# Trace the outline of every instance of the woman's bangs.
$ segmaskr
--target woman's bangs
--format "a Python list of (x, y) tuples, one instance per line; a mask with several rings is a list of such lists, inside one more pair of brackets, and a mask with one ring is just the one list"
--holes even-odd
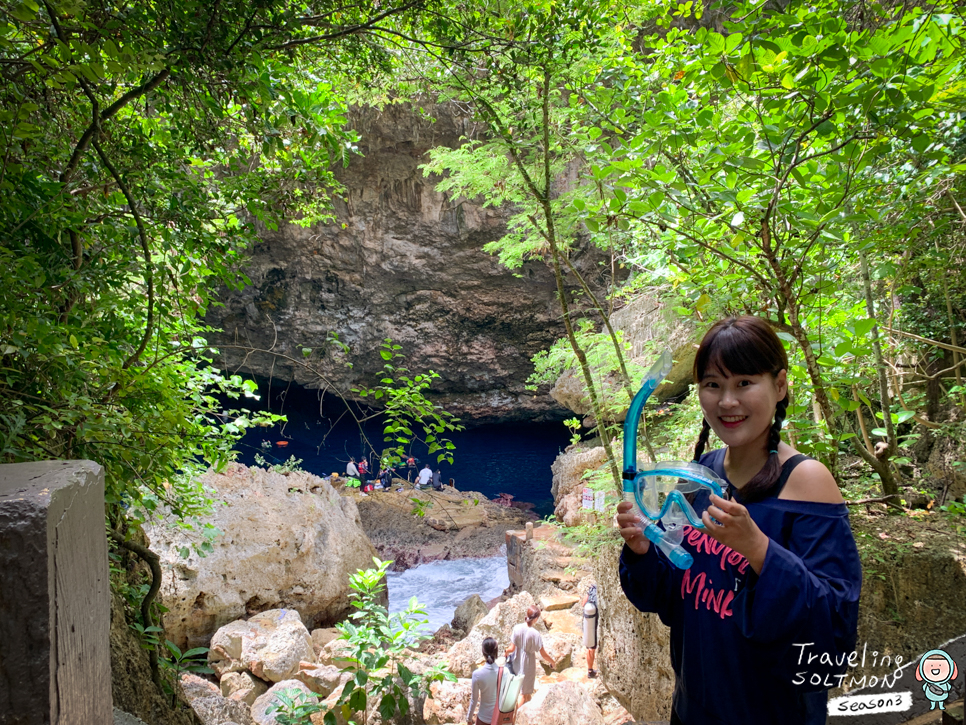
[(765, 356), (761, 354), (755, 340), (751, 339), (735, 326), (721, 329), (711, 342), (701, 353), (696, 361), (697, 378), (699, 382), (708, 372), (717, 372), (722, 375), (756, 375), (774, 372)]

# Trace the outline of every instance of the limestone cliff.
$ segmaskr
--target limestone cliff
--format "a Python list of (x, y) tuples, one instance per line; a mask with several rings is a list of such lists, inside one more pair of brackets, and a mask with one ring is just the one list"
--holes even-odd
[[(513, 274), (480, 248), (505, 234), (508, 210), (482, 207), (478, 200), (449, 201), (435, 189), (438, 177), (425, 177), (419, 168), (430, 148), (441, 145), (456, 147), (463, 136), (479, 136), (476, 125), (449, 106), (426, 107), (429, 115), (399, 104), (381, 110), (354, 110), (350, 121), (361, 135), (361, 154), (336, 173), (346, 193), (335, 201), (335, 222), (306, 229), (289, 224), (276, 231), (263, 230), (244, 270), (253, 283), (240, 291), (224, 291), (223, 306), (211, 308), (206, 321), (225, 331), (212, 337), (214, 343), (237, 342), (302, 358), (302, 347), (312, 348), (328, 383), (345, 391), (361, 381), (373, 382), (383, 363), (377, 349), (386, 337), (403, 346), (407, 367), (414, 371), (435, 370), (442, 377), (433, 384), (434, 399), (467, 418), (495, 420), (564, 419), (566, 411), (547, 396), (525, 392), (523, 383), (532, 371), (530, 357), (564, 334), (552, 274), (542, 260), (529, 263)], [(318, 388), (324, 384), (304, 370), (272, 356), (224, 349), (223, 367)], [(351, 347), (347, 356), (319, 352), (332, 331)], [(575, 259), (594, 285), (597, 258), (589, 253)]]

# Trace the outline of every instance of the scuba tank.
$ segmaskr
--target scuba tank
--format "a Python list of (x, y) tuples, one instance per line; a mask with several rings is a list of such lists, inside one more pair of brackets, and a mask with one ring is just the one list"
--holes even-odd
[(598, 611), (596, 606), (592, 603), (588, 601), (584, 606), (583, 611), (583, 644), (585, 648), (590, 649), (597, 647), (597, 629)]

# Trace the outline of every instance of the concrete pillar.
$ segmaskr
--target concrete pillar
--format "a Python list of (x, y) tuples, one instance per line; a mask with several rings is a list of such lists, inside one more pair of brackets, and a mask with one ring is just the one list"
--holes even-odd
[(525, 526), (526, 536), (526, 540), (528, 541), (532, 540), (533, 536), (533, 522), (527, 522)]
[(110, 656), (110, 590), (105, 525), (103, 468), (89, 461), (53, 461), (0, 465), (0, 725), (110, 725), (113, 721)]

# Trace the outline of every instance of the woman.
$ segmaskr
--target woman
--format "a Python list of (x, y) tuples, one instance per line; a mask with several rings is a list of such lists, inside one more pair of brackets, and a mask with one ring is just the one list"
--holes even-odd
[(514, 660), (513, 670), (518, 675), (522, 673), (524, 678), (521, 687), (522, 703), (528, 702), (531, 698), (535, 688), (536, 667), (537, 663), (536, 656), (538, 652), (547, 662), (552, 664), (552, 659), (543, 647), (542, 635), (533, 627), (542, 614), (537, 606), (530, 606), (527, 611), (525, 623), (518, 624), (514, 627), (511, 637), (512, 643), (506, 648), (506, 656), (518, 652)]
[(498, 646), (495, 639), (488, 637), (483, 640), (482, 652), (487, 664), (473, 672), (471, 682), (471, 697), (466, 719), (468, 725), (474, 725), (473, 716), (477, 705), (479, 705), (479, 714), (476, 719), (475, 725), (489, 725), (496, 705), (497, 695), (497, 682), (499, 669), (495, 663), (498, 652)]
[[(690, 569), (678, 570), (643, 535), (631, 503), (619, 503), (617, 520), (625, 543), (620, 562), (620, 579), (627, 598), (641, 611), (656, 612), (671, 629), (671, 658), (676, 677), (671, 723), (815, 724), (826, 722), (827, 690), (838, 685), (855, 642), (861, 569), (845, 506), (834, 479), (823, 464), (800, 454), (779, 438), (788, 403), (787, 358), (780, 340), (766, 322), (753, 316), (718, 321), (706, 334), (697, 352), (694, 370), (704, 422), (693, 458), (716, 472), (728, 484), (725, 498), (703, 493), (694, 502), (696, 510), (708, 506), (702, 517), (705, 530), (687, 529), (683, 545), (695, 559)], [(711, 431), (725, 444), (724, 448), (703, 454)]]

